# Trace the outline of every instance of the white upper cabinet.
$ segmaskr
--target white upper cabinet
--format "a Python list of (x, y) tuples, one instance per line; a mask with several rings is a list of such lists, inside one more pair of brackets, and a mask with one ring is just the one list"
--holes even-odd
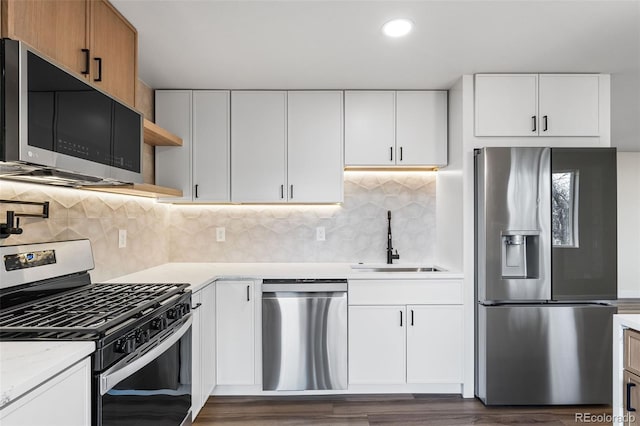
[(447, 91), (397, 91), (396, 96), (396, 164), (406, 166), (437, 165), (447, 165)]
[(183, 193), (183, 197), (172, 199), (174, 201), (192, 201), (192, 177), (191, 173), (192, 167), (191, 161), (192, 140), (191, 136), (192, 94), (191, 90), (163, 90), (155, 92), (155, 120), (157, 124), (178, 136), (182, 138), (184, 144), (180, 147), (157, 146), (155, 152), (155, 181), (157, 185), (180, 189)]
[(288, 202), (333, 203), (343, 201), (343, 96), (341, 91), (288, 91), (288, 138), (287, 142), (288, 162)]
[(345, 164), (360, 166), (390, 166), (395, 164), (394, 150), (395, 146), (395, 91), (345, 91)]
[(540, 125), (539, 134), (543, 136), (599, 136), (599, 75), (541, 74), (539, 78), (539, 107)]
[(600, 79), (598, 74), (477, 74), (475, 78), (475, 136), (600, 136)]
[(156, 147), (156, 184), (181, 189), (183, 193), (183, 198), (173, 198), (168, 201), (226, 202), (230, 201), (229, 158), (229, 91), (157, 90), (155, 107), (156, 123), (179, 136), (183, 139), (183, 147)]
[(229, 127), (230, 99), (229, 91), (193, 91), (193, 201), (202, 202), (230, 202), (230, 171), (229, 167), (230, 155), (230, 131)]
[(447, 91), (345, 91), (345, 166), (358, 166), (389, 167), (396, 166), (441, 166), (447, 164)]
[(286, 170), (286, 143), (287, 125), (286, 121), (287, 91), (233, 91), (231, 95), (231, 132), (232, 136), (231, 153), (231, 167), (232, 175), (231, 198), (233, 202), (247, 202), (251, 203), (268, 202), (286, 202), (287, 191)]
[(475, 116), (476, 136), (537, 136), (538, 122), (538, 81), (537, 74), (517, 74), (513, 75), (499, 74), (492, 74), (488, 75), (475, 75)]

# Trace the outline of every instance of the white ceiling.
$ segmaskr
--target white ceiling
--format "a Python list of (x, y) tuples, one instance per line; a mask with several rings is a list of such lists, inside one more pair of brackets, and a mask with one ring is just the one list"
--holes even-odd
[[(500, 0), (438, 1), (292, 0), (288, 1), (148, 0), (112, 0), (113, 4), (137, 27), (139, 40), (139, 72), (141, 79), (153, 88), (230, 89), (333, 89), (356, 88), (385, 89), (447, 89), (462, 75), (480, 72), (600, 72), (612, 74), (612, 143), (622, 151), (640, 151), (640, 0)], [(415, 24), (414, 31), (405, 39), (388, 39), (380, 31), (382, 24), (395, 17), (410, 18)]]

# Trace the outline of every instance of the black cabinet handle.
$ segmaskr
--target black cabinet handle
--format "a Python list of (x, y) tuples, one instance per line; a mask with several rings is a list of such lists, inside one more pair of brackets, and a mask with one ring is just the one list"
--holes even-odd
[(294, 188), (293, 184), (291, 185), (290, 186), (290, 198), (293, 199), (294, 195)]
[(543, 131), (547, 131), (548, 129), (548, 116), (546, 115), (544, 116), (543, 117)]
[(280, 198), (283, 199), (284, 199), (284, 187), (283, 183), (280, 187)]
[(202, 303), (197, 303), (195, 306), (191, 307), (192, 312), (194, 310), (200, 309), (199, 308), (201, 307)]
[(390, 147), (390, 161), (393, 161), (393, 147)]
[(631, 388), (635, 387), (637, 385), (634, 383), (627, 383), (626, 387), (627, 393), (627, 402), (626, 407), (627, 405), (627, 411), (631, 412), (635, 412), (637, 410), (631, 406)]
[(403, 161), (403, 147), (400, 147), (400, 161)]
[(85, 70), (80, 73), (87, 76), (90, 72), (90, 50), (85, 48), (81, 49), (81, 50), (85, 55)]
[(250, 301), (250, 287), (251, 286), (247, 285), (247, 301)]
[(199, 185), (197, 183), (195, 186), (195, 198), (198, 198), (198, 189)]
[(533, 125), (532, 132), (536, 132), (537, 130), (537, 119), (535, 115), (533, 117), (532, 115), (532, 119)]
[(404, 312), (400, 311), (400, 327), (404, 326), (403, 325), (403, 313)]
[(97, 78), (94, 79), (94, 82), (101, 82), (102, 80), (102, 58), (98, 57), (94, 58), (98, 65), (98, 74)]
[(414, 326), (414, 310), (411, 310), (411, 326)]

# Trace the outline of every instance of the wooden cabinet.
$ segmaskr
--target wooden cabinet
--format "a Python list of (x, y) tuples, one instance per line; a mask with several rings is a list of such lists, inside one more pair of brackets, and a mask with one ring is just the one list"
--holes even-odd
[(344, 182), (343, 177), (343, 95), (341, 91), (290, 91), (286, 94), (288, 99), (287, 110), (287, 159), (288, 201), (304, 203), (333, 203), (342, 202)]
[(2, 0), (2, 13), (3, 25), (2, 36), (22, 40), (75, 73), (85, 76), (91, 82), (129, 105), (135, 105), (135, 87), (137, 80), (137, 31), (107, 0)]
[(283, 203), (288, 202), (311, 203), (328, 203), (341, 202), (343, 198), (342, 92), (336, 91), (232, 91), (232, 132), (231, 153), (232, 162), (231, 197), (232, 202), (263, 203)]
[(192, 310), (193, 314), (192, 335), (192, 416), (194, 420), (202, 407), (215, 387), (216, 366), (215, 335), (215, 284), (211, 283), (192, 295)]
[(231, 127), (232, 138), (231, 151), (231, 166), (232, 176), (231, 201), (236, 202), (261, 203), (286, 202), (287, 193), (286, 158), (286, 115), (287, 93), (283, 91), (233, 91), (231, 95), (232, 100)]
[(137, 31), (107, 0), (90, 0), (90, 52), (92, 61), (91, 68), (91, 81), (99, 87), (130, 105), (135, 105), (135, 90), (137, 79)]
[(405, 383), (406, 336), (406, 321), (405, 306), (390, 306), (349, 306), (349, 384), (400, 384)]
[(475, 78), (475, 136), (599, 136), (599, 76), (595, 74), (477, 74)]
[(640, 409), (640, 332), (626, 328), (624, 331), (624, 351), (623, 358), (624, 366), (622, 395), (623, 403), (624, 425), (633, 425), (640, 424), (640, 415), (638, 409)]
[(183, 190), (183, 196), (170, 201), (230, 202), (230, 171), (229, 167), (230, 139), (229, 128), (230, 100), (229, 91), (156, 90), (156, 123), (182, 138), (183, 143), (181, 147), (156, 146), (156, 184)]
[(217, 385), (250, 385), (255, 383), (255, 322), (254, 281), (216, 281), (216, 369)]
[(447, 164), (447, 91), (345, 91), (345, 165), (352, 166), (440, 166)]
[[(349, 282), (349, 384), (462, 384), (463, 327), (462, 280), (354, 280)], [(420, 304), (408, 304), (413, 301)]]
[(70, 367), (13, 402), (0, 411), (0, 422), (3, 426), (32, 425), (65, 426), (72, 425), (91, 425), (91, 375), (90, 358), (86, 359)]

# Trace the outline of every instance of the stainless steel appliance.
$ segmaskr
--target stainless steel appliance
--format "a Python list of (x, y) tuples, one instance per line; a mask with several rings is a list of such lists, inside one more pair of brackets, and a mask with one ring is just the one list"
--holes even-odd
[(486, 404), (611, 404), (612, 332), (612, 316), (617, 309), (608, 302), (617, 299), (616, 230), (616, 154), (613, 148), (521, 148), (495, 147), (475, 151), (476, 285), (476, 395)]
[(72, 73), (65, 70), (22, 42), (3, 38), (1, 46), (1, 59), (2, 69), (0, 89), (2, 101), (0, 105), (1, 136), (0, 151), (0, 177), (43, 183), (70, 186), (128, 183), (142, 183), (141, 165), (142, 151), (142, 114), (119, 102)]
[(88, 272), (94, 266), (90, 243), (87, 239), (61, 242), (0, 247), (0, 340), (62, 340), (95, 342), (96, 350), (92, 355), (92, 425), (97, 426), (148, 424), (174, 426), (191, 424), (191, 294), (186, 284), (91, 284)]
[(347, 389), (347, 279), (288, 279), (282, 280), (264, 279), (262, 289), (262, 333), (263, 363), (263, 390), (293, 391), (302, 390), (336, 390)]

